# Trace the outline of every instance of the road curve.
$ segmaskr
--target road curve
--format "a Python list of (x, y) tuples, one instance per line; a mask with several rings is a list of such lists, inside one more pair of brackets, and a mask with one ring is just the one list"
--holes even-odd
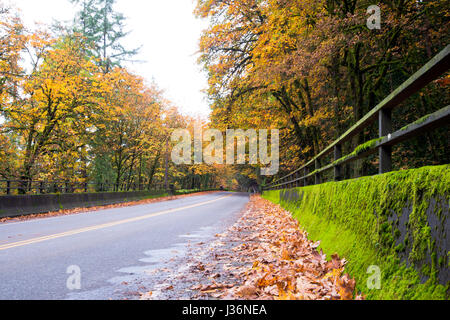
[[(120, 270), (143, 265), (142, 260), (144, 253), (170, 248), (180, 242), (182, 237), (206, 229), (216, 233), (223, 231), (237, 219), (237, 215), (249, 200), (248, 194), (240, 194), (221, 192), (188, 197), (170, 201), (96, 211), (83, 214), (37, 219), (28, 221), (0, 224), (0, 300), (36, 300), (87, 299), (106, 299), (111, 298), (110, 294), (112, 285), (111, 280), (118, 276)], [(81, 288), (74, 289), (66, 282), (74, 283), (72, 275), (77, 275), (79, 270)], [(96, 295), (82, 293), (96, 292)]]

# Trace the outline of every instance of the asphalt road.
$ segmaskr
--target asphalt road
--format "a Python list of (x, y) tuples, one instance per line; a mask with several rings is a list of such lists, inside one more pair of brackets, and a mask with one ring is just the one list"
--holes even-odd
[(136, 206), (103, 210), (82, 214), (38, 219), (21, 222), (0, 224), (0, 300), (50, 300), (73, 299), (108, 299), (114, 285), (111, 280), (118, 276), (120, 270), (143, 265), (142, 258), (146, 252), (155, 252), (170, 248), (182, 241), (183, 237), (203, 230), (212, 233), (218, 233), (236, 221), (238, 214), (249, 200), (248, 194), (234, 194), (222, 192)]

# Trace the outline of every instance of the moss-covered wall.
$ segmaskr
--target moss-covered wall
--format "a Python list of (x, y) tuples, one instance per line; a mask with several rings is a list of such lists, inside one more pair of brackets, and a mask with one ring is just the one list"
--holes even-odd
[[(308, 233), (312, 240), (320, 240), (323, 251), (329, 255), (336, 253), (350, 261), (345, 270), (357, 279), (357, 289), (371, 299), (448, 299), (449, 289), (450, 221), (449, 217), (450, 165), (402, 171), (339, 182), (332, 182), (319, 185), (293, 189), (264, 192), (263, 196), (291, 211), (300, 224)], [(372, 274), (368, 272), (368, 267), (375, 265), (381, 269), (381, 289), (369, 289), (367, 283)]]

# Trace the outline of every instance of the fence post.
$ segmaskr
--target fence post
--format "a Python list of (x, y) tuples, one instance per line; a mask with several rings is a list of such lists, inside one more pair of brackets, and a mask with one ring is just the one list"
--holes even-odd
[[(386, 173), (392, 171), (392, 146), (383, 146), (379, 148), (379, 173), (381, 174)], [(379, 111), (379, 138), (384, 137), (392, 132), (392, 110), (383, 110), (383, 109)]]
[[(305, 177), (309, 174), (309, 170), (308, 167), (305, 167), (304, 170), (304, 175)], [(308, 178), (305, 178), (304, 180), (304, 186), (308, 186)]]
[[(321, 180), (320, 173), (316, 173), (315, 176), (315, 184), (317, 185), (321, 183)], [(321, 160), (317, 159), (315, 161), (315, 170), (316, 170), (320, 169), (321, 165), (320, 167), (320, 161)]]
[(10, 195), (11, 182), (9, 180), (7, 181), (6, 194), (9, 195)]
[(39, 190), (39, 194), (43, 194), (44, 192), (44, 182), (42, 181), (40, 181)]
[[(340, 181), (342, 178), (342, 166), (340, 165), (335, 165), (334, 168), (334, 180), (336, 181)], [(334, 161), (336, 161), (342, 158), (342, 146), (341, 144), (337, 144), (334, 148)]]

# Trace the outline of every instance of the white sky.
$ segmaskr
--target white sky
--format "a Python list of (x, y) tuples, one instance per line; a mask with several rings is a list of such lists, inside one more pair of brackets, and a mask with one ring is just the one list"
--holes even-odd
[[(126, 31), (132, 31), (123, 42), (126, 48), (132, 49), (142, 46), (139, 55), (135, 58), (144, 62), (127, 65), (128, 69), (144, 78), (149, 82), (154, 80), (159, 87), (165, 91), (165, 97), (174, 103), (182, 113), (206, 118), (210, 111), (204, 95), (201, 91), (207, 87), (206, 75), (201, 71), (201, 67), (196, 63), (198, 56), (198, 44), (201, 31), (207, 27), (207, 22), (195, 18), (193, 12), (196, 0), (117, 0), (116, 11), (123, 13), (127, 19)], [(4, 2), (11, 3), (21, 10), (24, 23), (28, 26), (33, 26), (34, 22), (49, 24), (55, 19), (59, 21), (72, 21), (76, 11), (69, 0), (10, 0)]]

